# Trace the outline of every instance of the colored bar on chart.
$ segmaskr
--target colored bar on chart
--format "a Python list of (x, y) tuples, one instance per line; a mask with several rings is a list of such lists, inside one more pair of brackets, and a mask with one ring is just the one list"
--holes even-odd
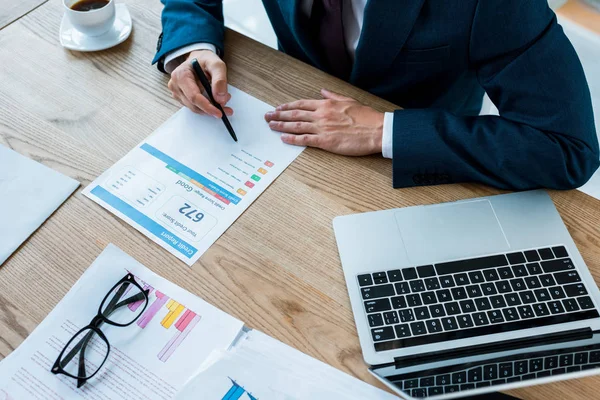
[(170, 298), (159, 291), (157, 289), (155, 293), (156, 297), (154, 301), (147, 309), (137, 321), (137, 325), (142, 329), (146, 327), (147, 325), (154, 317), (162, 307), (166, 304), (169, 299)]
[(230, 379), (232, 383), (232, 387), (225, 394), (222, 399), (223, 400), (238, 400), (244, 394), (245, 390), (233, 380), (234, 379), (228, 378)]
[(247, 187), (252, 188), (256, 185), (255, 184), (249, 181), (248, 180), (245, 184)]
[(267, 172), (268, 171), (263, 168), (259, 168), (258, 171), (259, 173), (263, 174), (263, 175), (267, 173)]
[(176, 333), (173, 337), (158, 354), (158, 359), (163, 362), (166, 362), (198, 323), (200, 321), (201, 317), (190, 311), (187, 315), (185, 314), (182, 316), (176, 325), (177, 329)]
[[(132, 303), (128, 305), (129, 309), (134, 312), (144, 303), (144, 300), (143, 299), (137, 302), (133, 303)], [(148, 295), (150, 295), (154, 289), (153, 287), (147, 284), (144, 284), (143, 287), (144, 290), (149, 290)]]
[(251, 178), (253, 180), (257, 182), (260, 181), (261, 177), (255, 174), (253, 174)]
[(270, 161), (266, 161), (264, 164), (268, 167), (269, 167), (269, 168), (274, 166), (274, 163)]
[(171, 300), (167, 303), (167, 307), (170, 311), (161, 322), (161, 324), (164, 328), (169, 329), (176, 319), (185, 309), (185, 307), (173, 300)]
[(248, 193), (244, 190), (240, 188), (240, 189), (237, 190), (237, 193), (243, 196), (247, 194)]

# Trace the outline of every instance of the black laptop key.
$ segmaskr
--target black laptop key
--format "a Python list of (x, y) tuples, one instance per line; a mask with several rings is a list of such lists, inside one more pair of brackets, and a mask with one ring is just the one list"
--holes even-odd
[(460, 390), (460, 386), (458, 385), (450, 385), (444, 387), (445, 394), (449, 393), (453, 393), (461, 391)]
[(511, 268), (507, 266), (508, 267), (502, 267), (497, 269), (500, 278), (503, 279), (510, 279), (514, 277), (514, 275)]
[(542, 269), (546, 273), (550, 273), (562, 271), (572, 270), (576, 269), (570, 257), (565, 259), (559, 259), (541, 262)]
[(532, 307), (529, 305), (524, 305), (517, 307), (517, 309), (521, 318), (524, 319), (532, 318), (534, 317), (534, 313)]
[(566, 284), (571, 283), (580, 282), (581, 280), (577, 271), (573, 270), (571, 271), (567, 271), (555, 273), (554, 276), (555, 279), (558, 284)]
[(561, 367), (565, 367), (572, 366), (574, 363), (574, 355), (572, 354), (564, 354), (559, 356), (559, 366)]
[(461, 313), (460, 307), (458, 302), (452, 302), (444, 304), (447, 315), (456, 315)]
[(490, 310), (492, 307), (490, 302), (488, 298), (484, 297), (479, 298), (475, 299), (475, 304), (478, 312), (479, 311), (483, 311)]
[(426, 326), (424, 322), (422, 321), (418, 321), (420, 322), (414, 322), (410, 324), (412, 334), (415, 336), (420, 335), (426, 334), (427, 332)]
[(418, 280), (414, 280), (409, 282), (411, 289), (412, 292), (415, 293), (425, 291), (425, 286), (423, 280), (419, 279)]
[(457, 285), (462, 286), (470, 284), (470, 282), (466, 273), (462, 273), (454, 275), (454, 278)]
[(459, 371), (461, 372), (456, 372), (452, 374), (451, 381), (452, 379), (452, 384), (463, 384), (467, 382), (467, 376), (466, 371)]
[(378, 272), (371, 275), (373, 275), (373, 279), (375, 284), (380, 284), (387, 283), (388, 281), (387, 276), (385, 272)]
[(477, 312), (472, 315), (474, 322), (475, 325), (478, 326), (488, 325), (489, 321), (487, 317), (485, 312)]
[(502, 314), (500, 310), (490, 310), (492, 311), (488, 311), (487, 313), (489, 320), (492, 324), (500, 323), (504, 322), (504, 319)]
[(436, 376), (435, 381), (435, 382), (437, 386), (441, 386), (450, 385), (451, 383), (451, 378), (450, 374), (442, 374), (444, 375), (440, 375)]
[(533, 305), (533, 309), (536, 315), (536, 316), (540, 317), (549, 315), (550, 313), (549, 309), (548, 308), (545, 303), (538, 303)]
[(444, 394), (444, 392), (443, 387), (436, 386), (438, 387), (432, 387), (428, 388), (428, 396), (432, 396)]
[(542, 286), (547, 287), (556, 285), (556, 283), (552, 275), (550, 274), (543, 274), (545, 275), (540, 275), (539, 278), (542, 285)]
[(557, 258), (561, 258), (568, 257), (568, 254), (566, 248), (563, 246), (556, 246), (558, 247), (553, 247), (552, 250), (554, 254)]
[(552, 298), (555, 300), (560, 299), (566, 298), (566, 295), (562, 287), (558, 286), (556, 286), (548, 289)]
[(428, 291), (436, 290), (440, 288), (440, 284), (438, 278), (436, 277), (430, 277), (432, 278), (428, 278), (424, 279), (425, 286)]
[(435, 384), (435, 378), (432, 376), (428, 377), (420, 378), (419, 385), (421, 387), (427, 387), (434, 386)]
[(400, 318), (401, 322), (404, 322), (402, 323), (413, 321), (415, 318), (412, 310), (410, 309), (404, 309), (406, 310), (402, 310), (398, 311)]
[(504, 317), (507, 322), (514, 321), (519, 319), (518, 313), (516, 309), (517, 308), (511, 307), (502, 310)]
[(424, 278), (431, 277), (436, 275), (433, 265), (424, 265), (426, 266), (421, 266), (417, 267), (417, 271), (418, 275), (420, 278)]
[(358, 275), (358, 278), (359, 286), (368, 286), (373, 285), (373, 281), (371, 275), (369, 274), (361, 274), (363, 275)]
[(549, 260), (554, 258), (554, 255), (551, 249), (549, 248), (545, 248), (543, 249), (539, 249), (538, 252), (542, 260)]
[(537, 378), (546, 377), (551, 375), (551, 371), (539, 371), (541, 372), (537, 372), (536, 375)]
[(418, 294), (409, 294), (411, 295), (406, 295), (406, 300), (409, 307), (415, 307), (420, 306), (422, 305), (422, 301), (420, 295)]
[(521, 305), (521, 303), (519, 295), (516, 293), (505, 294), (505, 299), (508, 306), (516, 306)]
[(519, 292), (519, 295), (523, 304), (529, 304), (537, 302), (533, 292), (528, 290), (527, 291), (523, 291)]
[(528, 373), (528, 363), (525, 359), (524, 361), (515, 361), (514, 364), (514, 371), (513, 371), (515, 375), (523, 375)]
[(393, 327), (387, 327), (371, 329), (372, 337), (374, 342), (395, 339), (395, 335)]
[(550, 356), (544, 358), (544, 369), (548, 370), (552, 369), (557, 368), (558, 364), (558, 356)]
[(373, 286), (371, 287), (361, 288), (361, 293), (364, 300), (380, 298), (393, 296), (396, 294), (394, 288), (392, 284), (384, 284), (386, 285)]
[(500, 278), (496, 270), (494, 269), (488, 269), (483, 271), (484, 276), (487, 282), (500, 280)]
[(471, 316), (467, 314), (465, 314), (457, 317), (457, 321), (460, 328), (470, 328), (474, 326), (474, 324), (473, 320)]
[(481, 271), (474, 271), (468, 273), (471, 283), (481, 283), (485, 282), (485, 279)]
[(540, 259), (540, 257), (536, 250), (528, 250), (530, 251), (525, 251), (524, 254), (528, 262), (532, 262), (539, 261)]
[(501, 281), (499, 281), (495, 283), (498, 293), (507, 293), (512, 291), (512, 289), (509, 282), (505, 280)]
[(408, 324), (401, 324), (399, 325), (395, 325), (394, 327), (396, 334), (397, 338), (403, 338), (411, 336), (411, 333)]
[(511, 268), (515, 277), (520, 277), (527, 276), (528, 274), (527, 270), (525, 267), (525, 265), (515, 265), (511, 267)]
[(575, 372), (580, 371), (581, 371), (581, 367), (579, 366), (569, 366), (571, 367), (567, 367), (567, 373)]
[(447, 331), (459, 329), (455, 317), (445, 317), (443, 318), (442, 319), (442, 324), (445, 330)]
[(512, 287), (514, 291), (519, 291), (527, 289), (525, 282), (522, 278), (516, 278), (511, 280), (510, 281), (511, 287)]
[(389, 299), (385, 298), (381, 299), (380, 299), (365, 301), (364, 304), (366, 312), (369, 313), (385, 311), (391, 310), (391, 305)]
[(418, 388), (419, 386), (419, 379), (417, 378), (413, 378), (415, 379), (407, 379), (402, 382), (403, 384), (403, 388), (406, 389)]
[(497, 291), (494, 284), (492, 283), (486, 283), (481, 285), (481, 288), (484, 296), (490, 296), (498, 293), (497, 292)]
[(467, 298), (468, 296), (466, 291), (464, 287), (455, 287), (457, 288), (452, 288), (451, 291), (454, 300), (462, 300)]
[(543, 369), (543, 359), (541, 358), (538, 358), (534, 359), (530, 359), (529, 362), (529, 369), (531, 372), (535, 372), (540, 371)]
[(417, 278), (417, 273), (415, 268), (411, 267), (410, 268), (406, 268), (402, 269), (402, 274), (404, 279), (407, 280), (413, 280)]
[(446, 315), (444, 308), (441, 304), (437, 304), (429, 306), (430, 313), (432, 317), (438, 317), (436, 318), (443, 317)]
[(541, 268), (539, 263), (535, 262), (534, 263), (530, 263), (526, 264), (526, 267), (530, 275), (537, 275), (542, 273), (543, 272)]
[(470, 298), (473, 298), (482, 296), (482, 293), (480, 288), (479, 285), (469, 285), (471, 286), (467, 286), (466, 289), (467, 293)]
[(436, 295), (438, 299), (439, 302), (445, 302), (452, 301), (452, 297), (450, 291), (447, 289), (441, 289), (443, 290), (438, 290), (436, 291)]
[(433, 292), (423, 292), (425, 293), (421, 293), (423, 304), (428, 305), (432, 304), (437, 303), (437, 299), (435, 293)]
[(541, 287), (542, 286), (540, 281), (538, 277), (536, 276), (530, 276), (525, 278), (525, 282), (528, 289), (536, 289)]
[(463, 313), (470, 313), (476, 311), (475, 305), (474, 301), (469, 299), (470, 300), (464, 300), (459, 302), (461, 309)]
[(396, 311), (389, 311), (383, 313), (383, 318), (385, 322), (386, 325), (394, 325), (399, 323), (400, 322)]
[(581, 297), (577, 298), (578, 303), (582, 310), (584, 310), (594, 308), (594, 305), (590, 297), (588, 296), (583, 296), (585, 297)]
[(565, 308), (566, 312), (571, 312), (576, 311), (580, 309), (578, 303), (575, 299), (569, 298), (571, 299), (566, 299), (562, 300), (563, 305)]
[(479, 382), (483, 380), (483, 372), (482, 367), (477, 367), (467, 371), (467, 381), (470, 383), (474, 383)]
[(585, 287), (582, 283), (578, 283), (576, 284), (572, 284), (563, 286), (567, 296), (570, 297), (574, 297), (583, 295), (587, 295), (587, 291)]
[(506, 307), (506, 301), (504, 300), (504, 296), (500, 295), (495, 295), (497, 296), (491, 296), (490, 299), (491, 304), (494, 309), (497, 309)]
[(378, 314), (374, 314), (368, 315), (368, 320), (370, 327), (376, 327), (384, 325), (383, 319), (381, 314), (377, 313)]
[(454, 279), (453, 280), (452, 276), (445, 276), (440, 278), (440, 283), (442, 288), (446, 288), (453, 287), (455, 286)]
[(416, 315), (417, 320), (425, 320), (430, 318), (429, 309), (426, 307), (418, 307), (413, 310), (414, 312), (415, 317)]
[(483, 379), (487, 380), (491, 380), (498, 379), (498, 371), (497, 364), (489, 364), (491, 365), (487, 365), (483, 366)]
[(596, 363), (600, 362), (600, 350), (593, 350), (595, 351), (590, 351), (589, 356), (589, 362), (592, 363)]
[(423, 398), (427, 396), (427, 390), (424, 388), (417, 388), (412, 390), (410, 394), (410, 395), (415, 398)]
[(504, 255), (493, 255), (495, 256), (490, 256), (456, 261), (441, 263), (435, 265), (438, 274), (441, 275), (464, 272), (479, 270), (490, 268), (494, 268), (508, 265), (508, 261)]
[(400, 271), (401, 270), (395, 269), (397, 270), (391, 270), (387, 272), (388, 278), (390, 282), (395, 282), (402, 281), (403, 279), (402, 275)]
[(576, 353), (574, 356), (574, 364), (578, 365), (587, 364), (588, 362), (588, 353), (586, 352), (579, 352), (581, 353)]
[(558, 369), (554, 369), (551, 371), (552, 375), (558, 375), (566, 373), (566, 369), (564, 368), (556, 368)]
[(508, 378), (513, 376), (513, 364), (514, 363), (511, 362), (507, 363), (500, 363), (499, 366), (499, 377), (502, 378)]
[(519, 376), (515, 377), (507, 378), (506, 381), (508, 383), (517, 382), (521, 380)]
[(392, 297), (391, 300), (392, 307), (395, 309), (400, 309), (408, 307), (404, 296), (395, 296), (397, 297)]
[(542, 288), (534, 291), (535, 296), (539, 302), (543, 302), (551, 300), (550, 295), (547, 289), (543, 288)]
[(410, 290), (408, 282), (398, 282), (393, 285), (395, 285), (396, 293), (399, 294), (406, 294), (410, 293)]
[(515, 253), (507, 254), (507, 257), (511, 265), (512, 264), (517, 264), (524, 263), (526, 260), (522, 252), (517, 252)]
[(432, 333), (436, 333), (441, 332), (443, 331), (441, 323), (439, 319), (433, 319), (426, 321), (426, 323), (427, 329), (430, 334)]
[(553, 301), (548, 303), (548, 307), (549, 307), (551, 314), (559, 314), (565, 312), (565, 310), (561, 302), (559, 301)]

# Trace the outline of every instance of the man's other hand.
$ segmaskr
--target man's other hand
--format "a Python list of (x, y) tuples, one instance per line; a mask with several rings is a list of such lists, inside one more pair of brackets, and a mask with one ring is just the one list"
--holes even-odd
[(186, 60), (182, 63), (172, 72), (168, 87), (175, 99), (195, 113), (212, 115), (217, 118), (221, 118), (222, 114), (216, 107), (212, 105), (209, 99), (203, 95), (204, 90), (200, 82), (195, 76), (191, 63), (195, 57), (211, 83), (213, 95), (215, 99), (223, 108), (227, 115), (233, 115), (233, 110), (229, 107), (225, 107), (226, 103), (230, 100), (231, 96), (227, 90), (227, 70), (225, 64), (218, 55), (209, 50), (191, 51), (186, 57)]

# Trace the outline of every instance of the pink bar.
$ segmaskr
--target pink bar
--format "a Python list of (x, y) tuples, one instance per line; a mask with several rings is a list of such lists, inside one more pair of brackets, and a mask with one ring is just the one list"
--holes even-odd
[(156, 293), (156, 299), (138, 320), (137, 325), (142, 329), (146, 327), (147, 325), (170, 298), (157, 290)]
[[(129, 309), (134, 312), (139, 308), (139, 306), (143, 304), (144, 300), (141, 300), (139, 301), (128, 305)], [(144, 284), (143, 289), (145, 290), (149, 290), (148, 296), (149, 295), (150, 295), (154, 289), (153, 287), (147, 284)]]
[(160, 361), (166, 362), (187, 336), (191, 332), (195, 326), (200, 320), (202, 318), (198, 315), (195, 315), (186, 327), (183, 332), (177, 332), (174, 336), (165, 346), (158, 355)]
[(179, 319), (176, 325), (176, 327), (179, 331), (183, 331), (196, 314), (190, 310), (186, 310), (185, 314)]

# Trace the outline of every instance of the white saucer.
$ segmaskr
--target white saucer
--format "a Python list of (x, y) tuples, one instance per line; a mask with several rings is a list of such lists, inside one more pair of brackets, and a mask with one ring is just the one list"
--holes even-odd
[(116, 16), (114, 25), (109, 31), (99, 36), (88, 36), (75, 29), (71, 24), (67, 16), (64, 14), (60, 28), (60, 42), (63, 47), (72, 50), (87, 52), (104, 50), (115, 46), (123, 42), (130, 36), (132, 29), (132, 20), (129, 11), (125, 4), (116, 4)]

